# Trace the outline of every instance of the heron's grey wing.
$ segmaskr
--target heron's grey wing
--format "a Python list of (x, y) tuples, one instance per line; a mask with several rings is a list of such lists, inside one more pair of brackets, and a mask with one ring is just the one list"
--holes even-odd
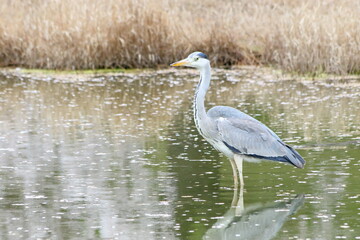
[(303, 168), (305, 163), (303, 159), (294, 149), (282, 142), (278, 136), (263, 124), (247, 115), (245, 118), (233, 117), (219, 117), (215, 119), (219, 136), (225, 145), (235, 153), (241, 154), (257, 158), (290, 163), (299, 168)]

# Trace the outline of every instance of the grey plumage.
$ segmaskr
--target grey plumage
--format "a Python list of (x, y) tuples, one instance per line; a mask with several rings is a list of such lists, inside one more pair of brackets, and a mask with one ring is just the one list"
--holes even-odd
[(303, 168), (305, 163), (304, 159), (294, 149), (287, 145), (271, 130), (259, 121), (244, 113), (236, 109), (225, 106), (217, 106), (212, 108), (208, 111), (208, 115), (216, 124), (217, 132), (216, 136), (211, 136), (221, 141), (235, 154), (241, 154), (249, 158), (277, 161), (289, 163), (299, 168)]

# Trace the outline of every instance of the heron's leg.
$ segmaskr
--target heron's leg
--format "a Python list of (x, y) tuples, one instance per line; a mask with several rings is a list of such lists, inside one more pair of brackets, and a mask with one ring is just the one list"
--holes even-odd
[(232, 168), (233, 172), (234, 184), (234, 189), (237, 190), (239, 186), (238, 176), (238, 172), (236, 163), (234, 159), (230, 159), (230, 161)]
[(242, 169), (243, 167), (243, 158), (240, 156), (235, 154), (234, 157), (234, 162), (235, 162), (238, 173), (238, 174), (240, 181), (240, 188), (243, 188), (244, 184)]
[(233, 172), (234, 186), (234, 193), (232, 202), (231, 206), (234, 207), (236, 207), (238, 202), (238, 194), (237, 194), (239, 186), (238, 177), (238, 172), (236, 166), (235, 160), (234, 159), (230, 159), (230, 161), (232, 168)]
[[(233, 199), (232, 206), (236, 208), (235, 211), (235, 215), (237, 216), (241, 216), (244, 211), (244, 202), (243, 195), (244, 187), (244, 183), (242, 171), (243, 158), (241, 156), (237, 155), (235, 155), (234, 158), (235, 168), (237, 172), (236, 175), (238, 175), (238, 176), (240, 180), (240, 187), (238, 187), (234, 190), (234, 194)], [(238, 192), (239, 190), (239, 194)]]
[(244, 188), (242, 187), (238, 188), (236, 188), (234, 189), (233, 198), (231, 206), (234, 208), (235, 208), (235, 215), (237, 216), (241, 216), (244, 210), (244, 198), (243, 196)]
[[(237, 195), (237, 199), (236, 206), (234, 206), (235, 208), (235, 216), (242, 216), (242, 215), (244, 211), (244, 204), (243, 189), (245, 188), (241, 187), (240, 186), (239, 193), (238, 195), (237, 191), (234, 191), (234, 197), (235, 199), (235, 194)], [(234, 199), (233, 200), (234, 202)]]

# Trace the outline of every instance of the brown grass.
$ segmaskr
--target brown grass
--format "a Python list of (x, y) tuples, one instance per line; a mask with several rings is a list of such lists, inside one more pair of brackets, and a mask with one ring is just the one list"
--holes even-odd
[(216, 65), (251, 64), (264, 64), (277, 66), (288, 71), (306, 72), (353, 73), (360, 73), (360, 2), (347, 0), (287, 0), (227, 0), (223, 1), (209, 0), (205, 1), (183, 0), (38, 0), (26, 1), (12, 0), (0, 0), (0, 65), (5, 66), (22, 66), (32, 68), (66, 69), (113, 68), (139, 68), (166, 65), (196, 50), (205, 51)]

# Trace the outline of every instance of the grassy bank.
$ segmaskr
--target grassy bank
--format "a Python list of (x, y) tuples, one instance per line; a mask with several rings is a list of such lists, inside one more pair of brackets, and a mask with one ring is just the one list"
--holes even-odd
[(14, 1), (0, 0), (0, 66), (21, 66), (31, 68), (62, 69), (129, 68), (140, 68), (166, 65), (196, 50), (205, 51), (216, 65), (249, 64), (259, 64), (274, 65), (284, 70), (297, 72), (355, 73), (360, 72), (360, 9), (359, 1), (311, 0), (244, 0), (240, 1), (226, 0), (221, 2), (214, 0), (199, 1), (187, 0), (74, 0), (52, 0)]

